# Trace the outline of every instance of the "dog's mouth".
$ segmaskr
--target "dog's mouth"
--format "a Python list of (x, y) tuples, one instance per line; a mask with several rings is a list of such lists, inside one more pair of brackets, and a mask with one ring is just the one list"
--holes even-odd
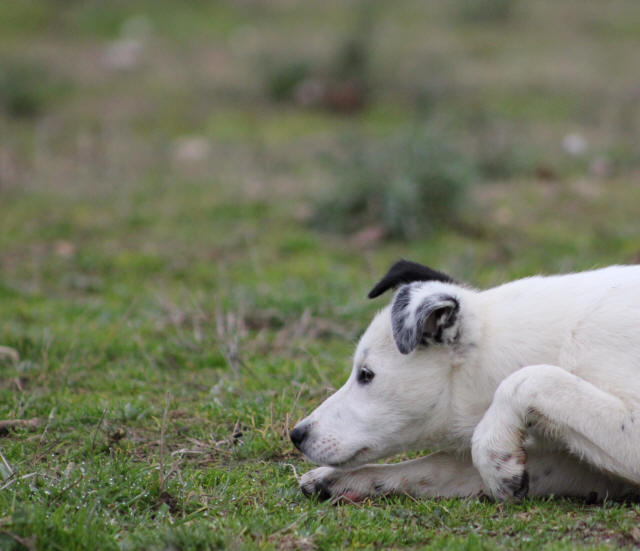
[(346, 460), (339, 462), (332, 463), (328, 463), (328, 466), (336, 468), (343, 468), (354, 467), (358, 466), (363, 463), (362, 456), (371, 450), (369, 447), (363, 447), (354, 453), (351, 457)]

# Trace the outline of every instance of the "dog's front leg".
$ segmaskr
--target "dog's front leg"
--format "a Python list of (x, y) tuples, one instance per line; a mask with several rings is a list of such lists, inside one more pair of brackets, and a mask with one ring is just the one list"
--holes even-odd
[(575, 455), (600, 471), (606, 472), (636, 483), (640, 483), (640, 417), (636, 423), (633, 410), (619, 398), (556, 366), (542, 365), (522, 368), (505, 379), (497, 389), (491, 405), (474, 431), (472, 442), (472, 460), (481, 475), (488, 493), (499, 499), (505, 500), (523, 497), (528, 492), (529, 478), (525, 465), (528, 461), (523, 446), (528, 424), (540, 423), (541, 428)]
[(317, 495), (322, 498), (343, 498), (353, 501), (358, 501), (370, 496), (397, 494), (406, 494), (416, 497), (464, 497), (478, 495), (482, 492), (483, 486), (479, 474), (470, 461), (448, 454), (439, 452), (418, 459), (392, 464), (373, 464), (350, 470), (328, 467), (317, 468), (303, 475), (300, 481), (300, 486), (305, 495)]

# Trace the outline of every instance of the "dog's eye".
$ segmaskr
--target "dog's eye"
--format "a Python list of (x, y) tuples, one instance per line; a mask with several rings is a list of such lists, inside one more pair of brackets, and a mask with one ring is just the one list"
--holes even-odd
[(357, 379), (359, 384), (367, 384), (371, 382), (375, 375), (370, 369), (366, 367), (362, 367), (358, 372)]

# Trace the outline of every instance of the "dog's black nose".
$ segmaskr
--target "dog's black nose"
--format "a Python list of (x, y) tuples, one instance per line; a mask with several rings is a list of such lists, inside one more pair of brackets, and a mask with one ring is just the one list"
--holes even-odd
[(308, 434), (308, 425), (302, 426), (296, 426), (290, 433), (290, 438), (292, 442), (296, 447), (296, 448), (301, 449), (301, 446)]

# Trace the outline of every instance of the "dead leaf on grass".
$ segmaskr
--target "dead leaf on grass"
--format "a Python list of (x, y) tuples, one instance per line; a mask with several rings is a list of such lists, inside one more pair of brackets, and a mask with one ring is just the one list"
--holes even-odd
[(14, 363), (18, 363), (20, 358), (18, 351), (13, 348), (6, 346), (0, 346), (0, 358), (5, 357), (11, 359)]
[(118, 442), (124, 438), (127, 434), (126, 428), (120, 427), (115, 430), (109, 433), (108, 438), (110, 444), (114, 444)]
[(25, 428), (29, 430), (36, 430), (40, 425), (40, 418), (33, 418), (31, 419), (22, 419), (4, 420), (0, 420), (0, 436), (5, 436), (12, 430), (19, 428)]
[(168, 492), (165, 490), (160, 493), (159, 497), (159, 501), (160, 501), (159, 505), (166, 504), (171, 514), (174, 514), (179, 511), (178, 500)]
[(285, 535), (274, 538), (275, 547), (280, 551), (313, 551), (317, 548), (311, 537), (302, 537), (291, 535)]

